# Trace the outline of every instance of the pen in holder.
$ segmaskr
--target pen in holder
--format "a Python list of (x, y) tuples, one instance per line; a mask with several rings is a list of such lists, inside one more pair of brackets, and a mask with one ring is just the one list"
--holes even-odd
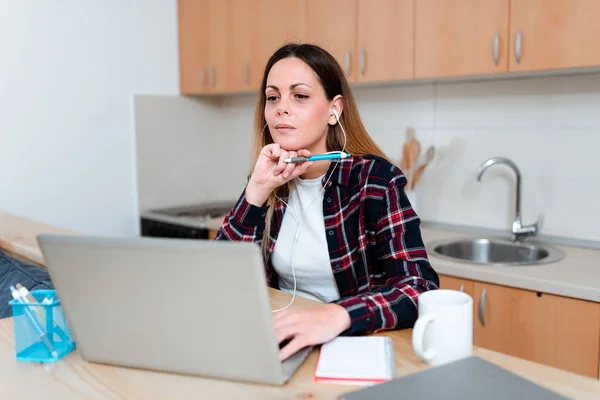
[[(37, 302), (28, 303), (20, 297), (13, 299), (9, 303), (12, 307), (13, 314), (16, 356), (17, 361), (40, 362), (53, 362), (57, 361), (75, 349), (75, 343), (68, 325), (59, 300), (54, 290), (38, 290), (30, 292)], [(44, 299), (53, 299), (50, 301), (44, 301)]]

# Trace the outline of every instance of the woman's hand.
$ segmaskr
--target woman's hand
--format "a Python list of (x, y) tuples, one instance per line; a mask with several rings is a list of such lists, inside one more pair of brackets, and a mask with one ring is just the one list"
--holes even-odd
[(281, 349), (279, 353), (280, 360), (284, 360), (306, 346), (317, 345), (327, 342), (335, 338), (342, 332), (351, 327), (351, 321), (348, 312), (342, 306), (332, 303), (320, 305), (309, 309), (287, 309), (277, 312), (273, 318), (276, 336), (279, 344), (287, 339), (291, 339), (288, 344)]
[(270, 194), (274, 189), (307, 172), (313, 162), (295, 163), (284, 163), (285, 159), (299, 156), (310, 157), (311, 154), (309, 150), (289, 151), (280, 148), (279, 144), (274, 143), (263, 147), (257, 160), (251, 177), (246, 188), (246, 200), (250, 203), (260, 207), (264, 204)]

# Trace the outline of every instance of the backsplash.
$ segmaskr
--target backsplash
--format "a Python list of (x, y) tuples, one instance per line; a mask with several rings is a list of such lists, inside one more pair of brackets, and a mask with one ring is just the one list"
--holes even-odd
[[(372, 136), (394, 162), (399, 165), (406, 128), (413, 126), (424, 150), (429, 145), (436, 145), (437, 154), (417, 188), (417, 210), (422, 220), (510, 231), (515, 209), (515, 175), (507, 166), (492, 166), (484, 175), (481, 182), (476, 181), (475, 172), (480, 163), (491, 157), (500, 156), (509, 158), (517, 164), (522, 173), (522, 217), (525, 224), (533, 223), (541, 212), (546, 216), (540, 234), (600, 241), (600, 208), (597, 204), (600, 197), (600, 182), (595, 174), (600, 170), (600, 159), (594, 156), (600, 145), (600, 74), (554, 77), (532, 77), (485, 81), (427, 83), (354, 89), (363, 121)], [(243, 188), (249, 164), (249, 151), (255, 96), (229, 96), (220, 100), (218, 105), (207, 106), (204, 99), (194, 102), (200, 116), (176, 120), (164, 115), (166, 138), (181, 129), (189, 131), (175, 143), (164, 143), (163, 151), (181, 149), (193, 155), (189, 147), (202, 147), (204, 160), (193, 163), (183, 157), (160, 157), (155, 162), (169, 161), (168, 168), (184, 175), (187, 183), (194, 176), (197, 184), (219, 197), (230, 196), (237, 197)], [(179, 183), (170, 182), (166, 173), (159, 180), (155, 174), (152, 180), (156, 194), (178, 191)], [(136, 120), (154, 120), (166, 112), (158, 103), (147, 113), (136, 107)], [(144, 130), (156, 124), (142, 123), (136, 131), (144, 137)], [(167, 100), (176, 107), (182, 100), (174, 97)], [(140, 196), (146, 191), (140, 185)], [(212, 196), (205, 190), (202, 196)], [(141, 167), (140, 175), (147, 170)]]

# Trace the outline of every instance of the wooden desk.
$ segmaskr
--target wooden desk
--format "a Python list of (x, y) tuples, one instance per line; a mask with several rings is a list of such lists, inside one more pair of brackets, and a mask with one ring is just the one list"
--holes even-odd
[[(285, 386), (279, 387), (186, 376), (83, 362), (77, 350), (57, 363), (44, 365), (16, 362), (15, 355), (13, 321), (9, 319), (0, 320), (0, 392), (2, 398), (19, 399), (25, 398), (39, 399), (165, 399), (193, 398), (206, 399), (336, 399), (338, 395), (359, 387), (319, 383), (313, 381), (318, 352), (314, 351)], [(483, 349), (475, 348), (474, 354), (572, 399), (600, 399), (600, 382), (567, 372)], [(41, 233), (73, 233), (66, 230), (0, 212), (0, 248), (43, 266), (44, 261), (34, 235)], [(398, 376), (403, 376), (429, 367), (416, 356), (411, 347), (411, 330), (381, 333), (394, 339)], [(281, 307), (289, 302), (290, 294), (270, 289), (272, 307)], [(293, 307), (311, 307), (317, 303), (297, 296)]]
[[(87, 398), (96, 399), (177, 399), (181, 398), (222, 399), (335, 399), (340, 394), (360, 387), (318, 383), (312, 381), (317, 360), (318, 350), (314, 351), (286, 385), (278, 387), (164, 373), (84, 362), (76, 350), (57, 363), (44, 365), (17, 362), (15, 356), (13, 326), (12, 319), (0, 320), (0, 388), (3, 398), (37, 398), (66, 400)], [(475, 349), (475, 354), (570, 398), (577, 399), (600, 398), (600, 383), (591, 379), (483, 349)], [(410, 374), (429, 367), (416, 356), (411, 347), (411, 329), (382, 333), (394, 339), (398, 376)], [(271, 289), (272, 307), (281, 307), (289, 301), (289, 294)], [(312, 301), (297, 297), (293, 307), (310, 307), (314, 305)]]
[(44, 267), (45, 263), (40, 249), (37, 243), (36, 235), (40, 233), (66, 233), (73, 234), (73, 232), (49, 225), (33, 221), (17, 216), (0, 211), (0, 248), (12, 256), (33, 264)]

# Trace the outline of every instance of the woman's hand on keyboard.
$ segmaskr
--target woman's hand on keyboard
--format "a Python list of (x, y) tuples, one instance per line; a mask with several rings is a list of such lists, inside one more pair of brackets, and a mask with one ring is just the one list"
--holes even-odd
[(308, 309), (285, 309), (275, 314), (273, 318), (276, 336), (279, 344), (289, 338), (289, 343), (282, 348), (279, 353), (280, 359), (283, 361), (304, 347), (321, 344), (330, 341), (336, 337), (342, 332), (350, 328), (351, 321), (348, 313), (344, 307), (331, 303), (321, 305)]

